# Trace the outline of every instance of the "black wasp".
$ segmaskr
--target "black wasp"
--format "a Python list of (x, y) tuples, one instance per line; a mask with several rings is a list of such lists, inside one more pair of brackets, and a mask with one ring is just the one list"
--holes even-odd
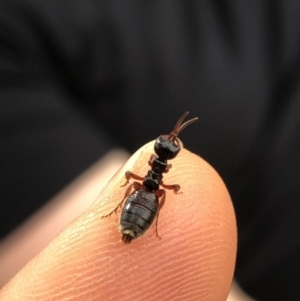
[[(175, 158), (180, 150), (180, 142), (178, 138), (178, 134), (189, 125), (197, 120), (197, 117), (182, 123), (190, 112), (185, 112), (177, 122), (172, 132), (168, 135), (162, 135), (157, 138), (154, 145), (154, 150), (156, 155), (152, 154), (148, 162), (151, 168), (148, 172), (146, 176), (142, 177), (129, 171), (125, 172), (126, 182), (123, 186), (127, 185), (131, 178), (143, 182), (141, 183), (135, 181), (129, 185), (125, 192), (124, 198), (113, 211), (104, 217), (110, 216), (113, 212), (117, 212), (118, 208), (122, 206), (123, 202), (126, 200), (121, 213), (120, 220), (120, 230), (122, 234), (122, 241), (125, 243), (130, 243), (132, 239), (137, 238), (144, 234), (153, 222), (156, 216), (156, 232), (158, 237), (157, 228), (157, 222), (160, 209), (164, 206), (166, 195), (165, 189), (173, 190), (177, 194), (181, 187), (177, 184), (169, 185), (163, 184), (163, 173), (167, 173), (173, 165), (167, 163), (167, 161)], [(132, 186), (134, 190), (131, 194)], [(160, 186), (164, 188), (160, 190)]]

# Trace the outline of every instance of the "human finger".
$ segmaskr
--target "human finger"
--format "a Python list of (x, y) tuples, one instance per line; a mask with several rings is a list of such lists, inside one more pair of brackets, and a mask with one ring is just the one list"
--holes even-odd
[(142, 237), (133, 241), (130, 245), (122, 244), (118, 230), (118, 215), (113, 215), (109, 218), (101, 218), (112, 209), (123, 197), (125, 188), (119, 188), (124, 182), (124, 172), (128, 169), (143, 176), (149, 168), (147, 162), (153, 148), (152, 142), (138, 151), (109, 183), (100, 195), (94, 205), (66, 228), (48, 247), (28, 264), (3, 290), (0, 295), (0, 300), (130, 300), (212, 300), (226, 300), (232, 278), (235, 259), (236, 243), (236, 232), (234, 215), (228, 192), (218, 174), (202, 159), (184, 149), (180, 153), (172, 162), (173, 166), (163, 179), (166, 184), (180, 184), (182, 194), (175, 194), (171, 191), (167, 191), (166, 203), (160, 213), (158, 223), (158, 230), (162, 239), (156, 238), (155, 225)]

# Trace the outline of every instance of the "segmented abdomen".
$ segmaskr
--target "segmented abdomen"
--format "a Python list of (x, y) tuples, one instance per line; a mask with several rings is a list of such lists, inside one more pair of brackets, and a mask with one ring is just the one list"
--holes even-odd
[(156, 216), (159, 206), (159, 202), (157, 196), (152, 192), (142, 189), (138, 189), (131, 194), (126, 201), (122, 210), (120, 218), (120, 229), (122, 233), (128, 233), (129, 230), (133, 233), (133, 237), (136, 238), (142, 235), (150, 226), (154, 220)]

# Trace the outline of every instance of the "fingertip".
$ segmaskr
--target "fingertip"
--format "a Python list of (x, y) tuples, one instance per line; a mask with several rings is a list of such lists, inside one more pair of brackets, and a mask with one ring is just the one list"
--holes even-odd
[(102, 299), (119, 300), (133, 299), (138, 300), (225, 300), (230, 286), (234, 266), (236, 246), (236, 232), (234, 215), (229, 195), (223, 182), (215, 171), (204, 160), (184, 149), (180, 153), (172, 162), (172, 168), (164, 177), (165, 184), (180, 184), (182, 193), (177, 195), (168, 190), (165, 204), (160, 213), (158, 223), (158, 230), (161, 240), (156, 236), (155, 224), (140, 238), (127, 245), (122, 243), (118, 229), (118, 215), (113, 214), (110, 218), (101, 218), (114, 208), (124, 195), (124, 187), (120, 187), (124, 182), (124, 172), (130, 170), (141, 175), (145, 175), (149, 167), (147, 162), (153, 151), (153, 141), (143, 147), (134, 154), (112, 179), (101, 193), (92, 207), (83, 214), (67, 228), (5, 288), (5, 295), (13, 298), (7, 300), (19, 300), (13, 296), (17, 293), (20, 300), (59, 300), (63, 298), (75, 300), (98, 300)]
[[(167, 196), (164, 207), (160, 211), (157, 230), (161, 239), (156, 236), (155, 224), (141, 238), (134, 240), (127, 251), (135, 250), (140, 255), (135, 258), (137, 264), (151, 267), (151, 271), (160, 271), (154, 273), (151, 278), (157, 287), (161, 286), (160, 278), (173, 279), (173, 286), (169, 285), (166, 292), (171, 296), (174, 291), (181, 291), (177, 284), (182, 281), (186, 286), (182, 290), (182, 299), (189, 300), (183, 293), (189, 287), (189, 295), (193, 293), (196, 301), (200, 293), (212, 295), (212, 300), (220, 300), (225, 299), (229, 291), (234, 269), (236, 253), (237, 236), (235, 216), (230, 196), (223, 181), (213, 167), (201, 158), (183, 148), (180, 153), (175, 159), (171, 160), (172, 167), (163, 180), (165, 184), (180, 184), (180, 193), (175, 195), (173, 191), (166, 191)], [(124, 174), (127, 169), (139, 175), (145, 175), (149, 169), (147, 162), (153, 151), (153, 141), (144, 146), (134, 154), (120, 171), (116, 183), (124, 181)], [(114, 227), (118, 220), (106, 221)], [(118, 185), (112, 188), (111, 194), (120, 189)], [(160, 294), (156, 298), (163, 298)], [(115, 239), (110, 236), (108, 240)], [(144, 258), (141, 254), (147, 254)], [(164, 274), (160, 274), (162, 268)], [(193, 275), (192, 279), (188, 278)]]

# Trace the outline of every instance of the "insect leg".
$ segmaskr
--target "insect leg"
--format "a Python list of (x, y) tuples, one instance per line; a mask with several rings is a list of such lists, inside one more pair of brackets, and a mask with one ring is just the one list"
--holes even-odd
[(141, 187), (143, 185), (137, 182), (133, 182), (133, 183), (129, 185), (125, 192), (124, 196), (120, 203), (115, 207), (113, 211), (112, 211), (108, 214), (101, 217), (101, 218), (105, 218), (111, 216), (114, 212), (116, 213), (119, 207), (121, 207), (123, 203), (127, 198), (130, 195), (132, 187), (134, 187), (134, 189), (137, 189)]
[(165, 190), (164, 189), (160, 189), (156, 191), (156, 194), (158, 198), (161, 198), (159, 202), (159, 206), (158, 211), (156, 217), (156, 234), (160, 240), (161, 238), (158, 233), (158, 221), (159, 213), (165, 202), (166, 194)]
[(151, 155), (148, 161), (148, 164), (151, 168), (153, 163), (153, 162), (156, 157), (154, 154), (151, 154)]
[(126, 182), (122, 185), (120, 186), (122, 187), (126, 186), (131, 178), (135, 179), (136, 180), (142, 181), (146, 178), (144, 177), (142, 177), (133, 173), (130, 171), (126, 171), (125, 174)]
[(165, 171), (163, 172), (166, 173), (169, 171), (172, 166), (172, 164), (168, 164)]
[(159, 184), (164, 188), (169, 190), (173, 190), (175, 194), (181, 193), (183, 192), (179, 192), (180, 188), (180, 185), (177, 184), (167, 185), (162, 182)]

